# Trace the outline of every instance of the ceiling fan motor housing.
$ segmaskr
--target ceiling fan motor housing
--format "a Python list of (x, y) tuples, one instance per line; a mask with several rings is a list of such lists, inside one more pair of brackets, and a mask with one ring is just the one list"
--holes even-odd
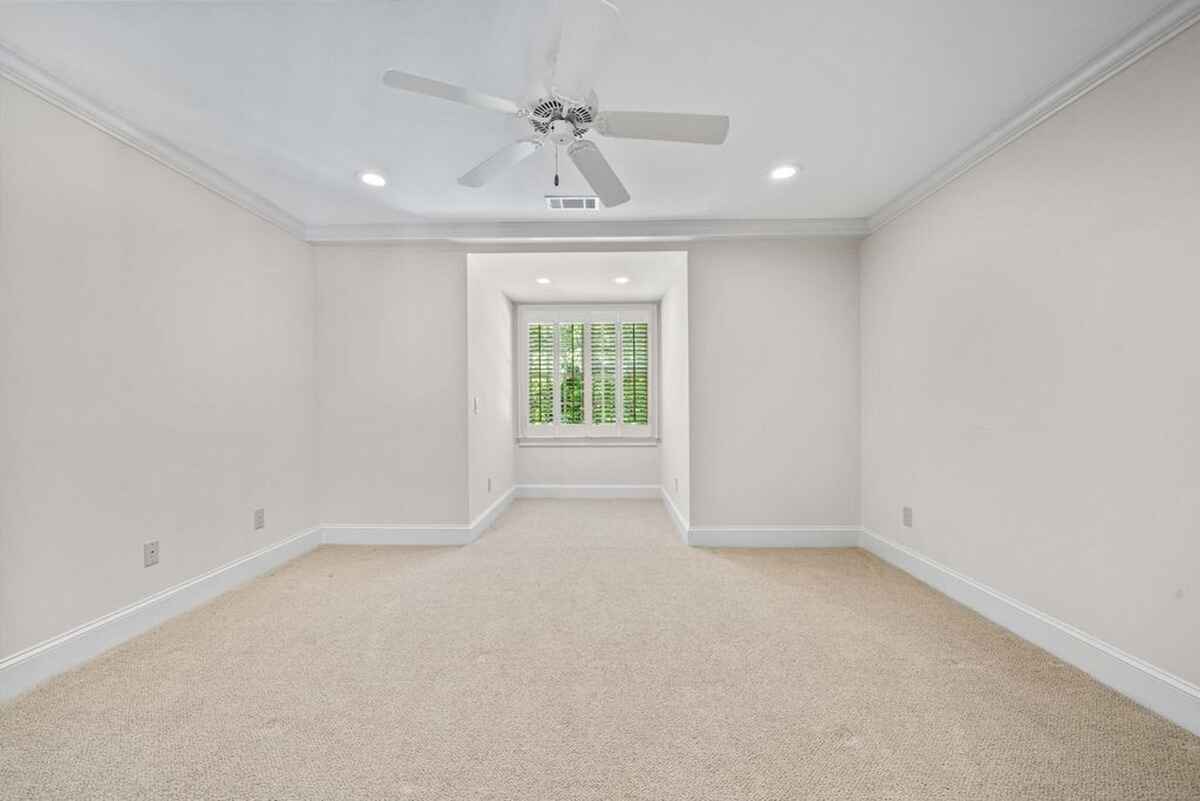
[(595, 103), (587, 104), (571, 103), (555, 96), (550, 96), (539, 99), (529, 106), (526, 115), (535, 131), (558, 145), (566, 145), (583, 136), (596, 120)]
[(550, 125), (547, 137), (554, 143), (561, 146), (570, 144), (579, 134), (571, 123), (565, 120), (555, 120)]

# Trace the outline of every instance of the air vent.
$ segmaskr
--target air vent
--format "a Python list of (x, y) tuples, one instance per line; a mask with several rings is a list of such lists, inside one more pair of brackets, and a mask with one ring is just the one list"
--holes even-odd
[(597, 196), (563, 196), (547, 195), (545, 197), (548, 208), (554, 210), (594, 210), (599, 208), (599, 202)]

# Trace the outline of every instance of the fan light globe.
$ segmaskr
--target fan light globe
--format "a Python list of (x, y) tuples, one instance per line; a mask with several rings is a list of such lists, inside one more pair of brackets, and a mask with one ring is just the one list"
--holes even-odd
[(381, 174), (373, 172), (365, 172), (360, 174), (359, 178), (362, 183), (368, 186), (378, 188), (386, 186), (387, 182), (386, 178)]

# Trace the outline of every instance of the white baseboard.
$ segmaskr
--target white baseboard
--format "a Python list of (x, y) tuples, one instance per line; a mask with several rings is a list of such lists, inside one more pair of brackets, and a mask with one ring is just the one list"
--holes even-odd
[[(856, 544), (1021, 637), (1051, 653), (1183, 728), (1200, 735), (1200, 687), (1136, 658), (1111, 645), (872, 531), (841, 527), (808, 528), (690, 527), (667, 493), (654, 487), (687, 544), (704, 547), (850, 547)], [(471, 524), (459, 526), (331, 526), (307, 530), (50, 639), (0, 660), (0, 700), (11, 698), (233, 588), (311, 550), (322, 542), (367, 544), (462, 545), (475, 541), (526, 488), (517, 486), (509, 490)], [(630, 497), (610, 494), (583, 497)], [(581, 497), (535, 495), (526, 497)]]
[(478, 539), (510, 505), (516, 493), (511, 488), (469, 525), (451, 526), (325, 526), (307, 530), (187, 581), (161, 591), (128, 606), (0, 660), (0, 700), (13, 697), (52, 677), (81, 664), (116, 646), (212, 599), (313, 549), (323, 542), (345, 544), (438, 545), (466, 545)]
[(661, 487), (661, 496), (684, 544), (688, 544), (688, 533), (690, 525), (688, 519), (683, 515), (675, 504), (673, 499), (665, 487)]
[(659, 494), (684, 543), (694, 547), (719, 548), (850, 548), (858, 546), (861, 529), (856, 526), (703, 526), (693, 527), (682, 514), (665, 488), (659, 488)]
[(1200, 687), (1145, 662), (1068, 624), (980, 583), (901, 544), (888, 540), (868, 529), (861, 534), (861, 547), (1030, 642), (1089, 674), (1102, 683), (1193, 733), (1200, 735)]
[(392, 524), (366, 525), (322, 524), (320, 528), (322, 542), (327, 544), (350, 545), (444, 546), (460, 546), (474, 543), (508, 507), (518, 494), (519, 487), (512, 487), (499, 498), (470, 524)]
[(469, 525), (410, 525), (406, 524), (386, 525), (345, 525), (323, 524), (321, 528), (321, 541), (326, 544), (343, 545), (445, 546), (460, 546), (472, 543), (476, 538)]
[(0, 699), (10, 698), (44, 681), (81, 664), (120, 644), (204, 603), (313, 549), (320, 543), (319, 530), (310, 529), (150, 596), (8, 657), (0, 661)]
[(858, 546), (860, 530), (856, 527), (834, 526), (806, 527), (692, 527), (687, 531), (686, 542), (691, 546), (713, 548), (850, 548)]
[(518, 493), (518, 487), (514, 486), (509, 488), (506, 492), (474, 520), (471, 525), (472, 541), (476, 540), (487, 530), (492, 527), (495, 522), (508, 508)]
[(524, 498), (608, 499), (656, 499), (660, 497), (660, 485), (629, 485), (527, 484), (515, 486), (517, 497)]

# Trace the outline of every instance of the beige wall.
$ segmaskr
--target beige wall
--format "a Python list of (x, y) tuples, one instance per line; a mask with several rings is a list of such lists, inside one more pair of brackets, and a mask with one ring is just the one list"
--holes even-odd
[(490, 280), (485, 269), (468, 257), (467, 325), (468, 329), (468, 400), (466, 407), (468, 434), (469, 514), (473, 521), (513, 487), (516, 463), (513, 406), (515, 371), (513, 351), (513, 310), (511, 302)]
[[(1183, 678), (1200, 683), (1200, 230), (1200, 27), (1195, 27), (1088, 95), (867, 240), (863, 249), (863, 515), (866, 526)], [(900, 525), (904, 505), (914, 507), (914, 528)]]
[(707, 525), (857, 525), (859, 516), (858, 243), (847, 240), (766, 240), (700, 243), (689, 248), (687, 300), (690, 332), (691, 524)]
[(569, 446), (555, 447), (540, 445), (517, 447), (517, 483), (528, 485), (659, 485), (659, 448), (639, 446), (612, 447), (606, 446)]
[[(0, 79), (0, 453), (0, 658), (316, 525), (314, 450), (314, 285), (310, 248), (173, 171), (9, 83)], [(142, 543), (159, 539), (162, 562), (151, 569), (142, 566)], [(253, 509), (266, 508), (266, 531), (253, 531)]]
[(468, 522), (467, 337), (466, 261), (464, 252), (453, 248), (372, 246), (355, 245), (314, 247), (318, 292), (318, 432), (322, 522), (330, 524), (460, 524)]
[(660, 304), (659, 334), (660, 338), (659, 381), (659, 429), (661, 444), (659, 457), (660, 469), (657, 481), (665, 490), (678, 511), (687, 520), (690, 515), (691, 481), (691, 455), (689, 327), (687, 278), (685, 272), (682, 280), (665, 294)]
[[(486, 266), (468, 267), (469, 253), (490, 250), (459, 245), (399, 245), (323, 246), (314, 247), (318, 281), (319, 454), (322, 522), (333, 524), (463, 524), (475, 518), (515, 482), (531, 484), (655, 484), (659, 481), (658, 450), (651, 448), (514, 448), (511, 309), (486, 278)], [(473, 414), (473, 396), (480, 396), (480, 415)], [(493, 491), (486, 493), (487, 476), (493, 477)]]

